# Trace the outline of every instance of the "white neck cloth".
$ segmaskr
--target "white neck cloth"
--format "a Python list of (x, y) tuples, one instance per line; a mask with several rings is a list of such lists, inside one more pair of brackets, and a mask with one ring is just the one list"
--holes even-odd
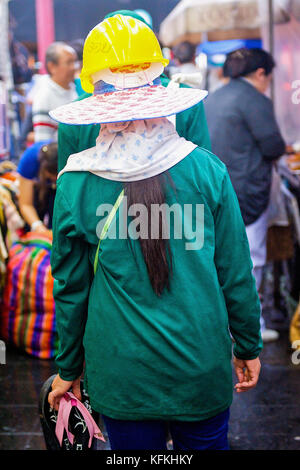
[(64, 169), (59, 173), (58, 178), (65, 172), (76, 171), (88, 171), (100, 177), (111, 180), (127, 182), (141, 180), (155, 176), (169, 169), (183, 159), (198, 146), (179, 136), (173, 124), (166, 118), (157, 119), (129, 121), (125, 122), (106, 124), (102, 124), (100, 132), (96, 142), (96, 146), (70, 156)]

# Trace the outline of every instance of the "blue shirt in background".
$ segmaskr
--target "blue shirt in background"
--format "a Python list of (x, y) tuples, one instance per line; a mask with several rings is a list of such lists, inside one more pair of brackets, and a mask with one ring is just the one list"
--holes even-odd
[(21, 157), (18, 165), (17, 172), (23, 177), (30, 180), (37, 179), (39, 171), (39, 158), (38, 158), (40, 150), (44, 144), (45, 146), (52, 141), (46, 140), (44, 141), (36, 142), (31, 146), (27, 149), (25, 151)]

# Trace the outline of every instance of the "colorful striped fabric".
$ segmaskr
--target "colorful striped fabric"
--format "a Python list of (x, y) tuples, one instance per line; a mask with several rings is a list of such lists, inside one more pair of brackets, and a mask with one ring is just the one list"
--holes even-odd
[(4, 341), (21, 349), (31, 355), (43, 359), (49, 359), (54, 357), (57, 351), (57, 336), (55, 318), (55, 308), (53, 296), (53, 278), (51, 274), (50, 262), (51, 240), (49, 236), (39, 233), (29, 232), (17, 242), (13, 244), (9, 252), (9, 259), (7, 267), (7, 275), (1, 308), (0, 323), (0, 336)]

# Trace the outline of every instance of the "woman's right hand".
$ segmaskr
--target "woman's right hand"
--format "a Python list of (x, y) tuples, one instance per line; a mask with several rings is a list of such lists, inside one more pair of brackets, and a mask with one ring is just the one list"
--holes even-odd
[(69, 391), (72, 386), (72, 391), (76, 398), (81, 401), (82, 399), (80, 385), (80, 377), (72, 381), (68, 381), (64, 380), (57, 374), (53, 381), (52, 386), (52, 390), (49, 394), (48, 398), (48, 402), (52, 408), (58, 411), (60, 401), (64, 394)]

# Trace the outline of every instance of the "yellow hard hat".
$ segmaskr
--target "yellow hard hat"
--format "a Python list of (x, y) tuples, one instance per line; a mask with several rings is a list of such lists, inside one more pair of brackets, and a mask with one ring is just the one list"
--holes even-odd
[(82, 87), (87, 93), (93, 93), (94, 87), (92, 75), (104, 69), (109, 69), (113, 72), (131, 72), (139, 66), (143, 69), (154, 63), (160, 63), (165, 67), (169, 61), (163, 57), (159, 43), (153, 31), (143, 22), (128, 16), (116, 15), (116, 16), (108, 18), (93, 28), (88, 35), (85, 41), (83, 53), (83, 67), (80, 75)]

